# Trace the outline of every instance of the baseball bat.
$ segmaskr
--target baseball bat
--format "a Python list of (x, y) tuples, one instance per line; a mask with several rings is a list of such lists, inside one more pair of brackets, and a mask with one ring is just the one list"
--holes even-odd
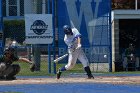
[(54, 60), (55, 64), (56, 63), (61, 60), (68, 56), (68, 54), (64, 54), (66, 55), (61, 56)]
[(72, 20), (70, 20), (71, 27), (74, 28), (75, 28), (75, 26)]

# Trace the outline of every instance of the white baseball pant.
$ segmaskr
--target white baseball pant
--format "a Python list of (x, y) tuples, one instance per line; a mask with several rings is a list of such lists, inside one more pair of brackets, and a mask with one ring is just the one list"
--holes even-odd
[(76, 63), (77, 59), (82, 63), (83, 67), (85, 67), (89, 66), (89, 62), (83, 50), (82, 49), (81, 47), (80, 49), (76, 49), (76, 50), (70, 53), (69, 54), (68, 59), (68, 63), (69, 64), (65, 65), (66, 70), (68, 70), (74, 67)]

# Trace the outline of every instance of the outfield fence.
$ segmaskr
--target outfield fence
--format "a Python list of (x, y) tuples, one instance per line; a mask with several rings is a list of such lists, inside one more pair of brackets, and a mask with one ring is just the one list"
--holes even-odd
[[(59, 68), (59, 66), (67, 63), (67, 57), (63, 60), (57, 65), (52, 62), (54, 59), (65, 54), (67, 52), (67, 48), (63, 40), (64, 34), (62, 30), (63, 25), (68, 24), (66, 25), (71, 25), (69, 21), (73, 21), (75, 27), (79, 30), (82, 35), (82, 46), (85, 53), (89, 60), (91, 69), (94, 72), (103, 72), (103, 71), (107, 72), (112, 71), (112, 65), (111, 34), (111, 0), (56, 0), (12, 0), (14, 1), (8, 0), (3, 0), (3, 7), (4, 30), (3, 28), (4, 36), (4, 43), (5, 47), (7, 47), (9, 43), (7, 43), (7, 40), (11, 41), (15, 40), (18, 44), (18, 55), (30, 59), (36, 63), (38, 67), (35, 71), (42, 71), (42, 66), (43, 68), (44, 66), (46, 71), (44, 71), (44, 75), (46, 73), (56, 73), (57, 68)], [(40, 44), (42, 43), (36, 44), (28, 44), (26, 41), (27, 35), (36, 34), (36, 32), (34, 33), (35, 32), (27, 33), (30, 31), (27, 31), (26, 27), (29, 26), (25, 21), (26, 21), (24, 16), (30, 14), (52, 14), (52, 27), (51, 29), (47, 29), (48, 31), (52, 31), (53, 42), (50, 44)], [(41, 26), (39, 25), (48, 26), (42, 23), (35, 24)], [(38, 32), (39, 31), (44, 31), (41, 29), (38, 30), (32, 29)], [(74, 68), (75, 71), (79, 71), (79, 68)], [(25, 66), (24, 71), (29, 68), (27, 68)], [(41, 19), (37, 18), (35, 19), (38, 20), (43, 20)], [(30, 23), (30, 20), (28, 20), (28, 23)], [(79, 64), (79, 61), (76, 63)], [(31, 27), (29, 27), (30, 29), (31, 31)], [(20, 64), (24, 66), (24, 64)], [(82, 68), (81, 64), (80, 67)], [(48, 42), (48, 40), (45, 41)], [(41, 22), (43, 21), (38, 21)], [(30, 25), (31, 26), (34, 24)], [(39, 36), (41, 35), (36, 35)], [(33, 43), (35, 42), (30, 42)], [(28, 74), (28, 69), (27, 72)], [(43, 66), (42, 65), (43, 62)]]

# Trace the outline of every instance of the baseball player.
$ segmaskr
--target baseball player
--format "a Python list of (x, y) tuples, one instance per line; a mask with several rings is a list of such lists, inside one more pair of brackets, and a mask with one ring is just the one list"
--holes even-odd
[(26, 62), (30, 64), (31, 64), (30, 69), (32, 72), (35, 68), (34, 62), (33, 64), (30, 60), (29, 60), (25, 58), (20, 58), (16, 56), (18, 55), (15, 55), (15, 48), (11, 47), (10, 47), (6, 49), (5, 48), (4, 55), (1, 55), (0, 58), (0, 80), (14, 80), (17, 78), (14, 76), (20, 72), (20, 66), (17, 64), (13, 64), (14, 61), (17, 61)]
[(87, 58), (84, 53), (81, 47), (81, 35), (77, 29), (76, 28), (72, 28), (71, 30), (70, 26), (66, 25), (64, 25), (63, 28), (65, 34), (64, 39), (64, 41), (68, 47), (68, 55), (69, 53), (68, 60), (68, 64), (63, 67), (58, 69), (57, 74), (57, 79), (59, 79), (61, 75), (62, 72), (68, 70), (72, 69), (76, 63), (77, 59), (80, 60), (80, 61), (82, 64), (86, 73), (87, 73), (88, 77), (88, 79), (94, 78), (92, 74), (91, 75), (91, 71), (89, 67), (89, 63)]

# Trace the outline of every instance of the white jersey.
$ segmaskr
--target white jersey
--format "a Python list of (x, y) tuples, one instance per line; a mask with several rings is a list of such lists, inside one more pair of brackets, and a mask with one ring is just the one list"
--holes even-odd
[(77, 38), (81, 36), (81, 34), (79, 32), (76, 28), (72, 28), (72, 31), (73, 35), (66, 35), (66, 33), (64, 37), (64, 41), (67, 45), (69, 47), (67, 48), (71, 50), (75, 50), (76, 46), (77, 48), (77, 42), (78, 44)]
[(71, 35), (65, 35), (64, 38), (64, 42), (67, 44), (68, 48), (69, 57), (68, 58), (68, 63), (69, 64), (65, 65), (65, 67), (67, 70), (72, 68), (75, 64), (78, 58), (79, 62), (80, 60), (84, 67), (90, 66), (89, 65), (89, 64), (88, 60), (83, 51), (81, 48), (77, 49), (76, 50), (78, 43), (78, 42), (77, 38), (80, 37), (81, 37), (81, 35), (77, 29), (75, 28), (73, 28), (72, 31), (73, 34)]

